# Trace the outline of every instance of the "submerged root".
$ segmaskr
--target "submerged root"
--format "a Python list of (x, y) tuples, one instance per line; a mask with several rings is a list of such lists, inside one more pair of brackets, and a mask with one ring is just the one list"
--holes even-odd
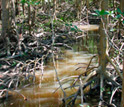
[[(103, 77), (104, 84), (103, 89), (100, 89), (100, 78), (101, 78), (99, 73), (101, 69), (100, 65), (97, 69), (92, 71), (92, 69), (89, 74), (84, 78), (84, 75), (82, 80), (82, 74), (76, 79), (75, 80), (73, 85), (69, 87), (65, 88), (66, 89), (76, 87), (78, 87), (78, 89), (76, 93), (66, 98), (66, 100), (70, 101), (68, 102), (68, 106), (72, 106), (73, 107), (75, 105), (75, 101), (76, 101), (78, 96), (82, 96), (81, 99), (85, 101), (87, 98), (86, 99), (87, 94), (89, 95), (91, 95), (87, 93), (92, 93), (92, 91), (96, 89), (97, 91), (98, 89), (97, 93), (98, 92), (102, 91), (103, 95), (105, 94), (105, 90), (106, 90), (105, 86), (108, 86), (113, 89), (115, 86), (115, 90), (113, 90), (111, 96), (106, 98), (111, 100), (108, 102), (107, 102), (103, 100), (104, 96), (100, 96), (100, 100), (101, 98), (100, 102), (103, 102), (98, 104), (101, 106), (110, 106), (108, 105), (114, 106), (113, 102), (112, 104), (113, 97), (115, 93), (116, 91), (117, 93), (117, 89), (120, 88), (121, 88), (121, 84), (116, 81), (112, 78), (112, 74), (108, 72), (106, 72), (103, 74), (104, 78)], [(88, 92), (85, 92), (85, 89), (89, 87), (90, 85), (90, 90), (89, 88)], [(81, 78), (82, 84), (79, 83), (79, 81)], [(118, 88), (116, 88), (117, 86)], [(83, 90), (83, 94), (82, 92)], [(95, 92), (94, 93), (95, 95)]]
[[(20, 61), (14, 60), (14, 63), (16, 65), (12, 65), (15, 66), (9, 70), (8, 69), (10, 66), (11, 68), (11, 63), (13, 63), (11, 60), (8, 60), (6, 65), (6, 63), (3, 63), (7, 66), (3, 67), (2, 65), (1, 70), (5, 72), (1, 72), (0, 75), (0, 99), (6, 97), (7, 95), (7, 93), (5, 92), (12, 90), (14, 91), (14, 89), (18, 89), (16, 88), (21, 87), (27, 84), (30, 84), (35, 81), (35, 74), (36, 70), (38, 70), (42, 71), (42, 77), (43, 75), (43, 70), (44, 64), (43, 66), (44, 55), (42, 58), (38, 58), (34, 60), (29, 60), (25, 62), (24, 63)], [(26, 99), (27, 98), (22, 95), (24, 97), (25, 101)]]

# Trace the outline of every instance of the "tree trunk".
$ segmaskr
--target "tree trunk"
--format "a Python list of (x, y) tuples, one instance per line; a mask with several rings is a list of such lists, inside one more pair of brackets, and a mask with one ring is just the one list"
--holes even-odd
[[(99, 47), (99, 55), (100, 61), (99, 59), (100, 62), (99, 63), (102, 67), (103, 70), (102, 70), (104, 73), (106, 66), (106, 58), (108, 47), (108, 40), (106, 32), (107, 30), (107, 16), (103, 16), (103, 18), (101, 18), (101, 20), (99, 32), (100, 36)], [(108, 0), (103, 0), (101, 8), (101, 10), (107, 10), (108, 6)]]
[(29, 35), (31, 35), (31, 6), (32, 5), (28, 4), (28, 23), (29, 31)]
[(11, 0), (11, 5), (12, 5), (11, 9), (12, 13), (11, 11), (12, 15), (12, 17), (11, 21), (15, 28), (15, 17), (16, 13), (15, 4), (15, 0)]
[[(120, 18), (119, 23), (119, 31), (120, 35), (119, 33), (118, 36), (122, 35), (123, 37), (123, 33), (122, 33), (124, 29), (123, 30), (123, 25), (121, 19), (123, 18)], [(124, 0), (120, 0), (120, 9), (123, 13), (124, 11)], [(120, 37), (119, 36), (119, 38), (120, 38)]]
[(88, 12), (89, 6), (89, 2), (90, 1), (86, 0), (86, 4), (87, 10), (87, 21), (88, 25), (89, 23), (88, 16), (89, 18)]
[(82, 0), (75, 0), (75, 5), (77, 14), (77, 18), (80, 19), (81, 19), (81, 14), (82, 4)]
[[(104, 78), (104, 74), (106, 70), (107, 61), (107, 57), (106, 57), (108, 53), (107, 51), (108, 49), (108, 40), (106, 32), (107, 30), (107, 16), (101, 16), (101, 20), (99, 32), (100, 35), (99, 40), (98, 48), (99, 62), (99, 66), (101, 67), (100, 72), (100, 80), (101, 78), (100, 82), (101, 80), (100, 85), (100, 98), (102, 101), (103, 97), (103, 87), (104, 83), (103, 82)], [(101, 10), (107, 10), (108, 8), (108, 0), (103, 0), (101, 4)], [(101, 105), (101, 101), (100, 104), (98, 105)]]
[(33, 11), (33, 16), (32, 14), (33, 17), (32, 18), (31, 27), (35, 25), (36, 12), (36, 8), (34, 6)]
[(20, 7), (20, 3), (19, 5), (20, 0), (15, 0), (15, 15), (19, 15)]
[(1, 19), (1, 9), (2, 11), (1, 6), (1, 0), (0, 1), (0, 21)]
[(53, 0), (53, 6), (54, 4), (53, 9), (53, 16), (56, 21), (57, 17), (56, 19), (56, 13), (57, 1), (55, 0)]
[(120, 8), (123, 13), (124, 11), (124, 0), (120, 0)]
[(2, 37), (5, 39), (9, 29), (9, 0), (2, 0)]
[(10, 42), (9, 44), (9, 31), (10, 27), (9, 14), (9, 0), (2, 0), (2, 34), (1, 35), (2, 41), (3, 39), (7, 50), (7, 55), (10, 55), (10, 51), (9, 46)]

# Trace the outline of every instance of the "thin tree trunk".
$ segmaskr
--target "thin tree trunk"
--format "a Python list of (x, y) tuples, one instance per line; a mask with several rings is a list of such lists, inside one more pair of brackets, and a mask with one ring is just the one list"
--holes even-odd
[(15, 9), (16, 11), (15, 6), (15, 0), (13, 0), (11, 1), (12, 9), (11, 7), (12, 11), (12, 22), (15, 27), (15, 15), (16, 13)]
[(34, 26), (35, 22), (36, 14), (36, 8), (34, 7), (33, 13), (32, 17), (33, 15), (32, 19), (31, 26)]
[(9, 28), (9, 0), (2, 0), (2, 37), (6, 38), (4, 37), (6, 37), (6, 33), (8, 32)]
[[(100, 60), (99, 64), (103, 67), (103, 71), (105, 71), (104, 68), (106, 68), (106, 58), (108, 47), (108, 39), (106, 34), (107, 28), (107, 16), (104, 16), (104, 18), (101, 18), (100, 29), (99, 31), (100, 35), (99, 50), (99, 56)], [(101, 8), (101, 10), (107, 10), (108, 6), (108, 0), (103, 0)]]
[(1, 9), (2, 11), (1, 6), (1, 0), (0, 1), (0, 21), (1, 19)]
[(55, 0), (53, 0), (53, 6), (54, 4), (53, 9), (53, 16), (56, 21), (56, 13), (57, 1)]
[(82, 0), (76, 0), (75, 3), (76, 10), (77, 14), (77, 18), (81, 20), (81, 14), (82, 4)]
[(9, 46), (10, 42), (9, 44), (9, 36), (8, 38), (9, 34), (10, 25), (9, 16), (9, 0), (2, 0), (2, 32), (1, 36), (3, 40), (7, 40), (5, 41), (4, 41), (7, 51), (7, 55), (10, 55), (10, 51)]
[[(124, 0), (120, 0), (120, 9), (123, 13), (124, 11)], [(119, 25), (120, 33), (119, 31), (120, 35), (122, 33), (124, 29), (123, 30), (123, 26), (121, 22), (121, 18), (120, 17)]]
[(28, 21), (29, 31), (29, 35), (31, 35), (31, 7), (29, 3), (28, 6)]
[(89, 15), (88, 14), (89, 4), (89, 0), (86, 0), (86, 4), (87, 10), (87, 22), (89, 25), (89, 20), (88, 19)]
[(15, 0), (15, 15), (19, 15), (20, 9), (20, 2), (19, 4), (20, 0)]
[[(99, 51), (98, 55), (99, 53), (99, 66), (101, 67), (100, 76), (101, 80), (100, 85), (100, 99), (103, 100), (103, 91), (104, 81), (103, 83), (104, 78), (104, 74), (106, 70), (107, 61), (107, 57), (106, 57), (108, 53), (107, 54), (108, 46), (108, 39), (106, 34), (107, 28), (107, 16), (104, 16), (104, 18), (101, 17), (101, 22), (99, 31), (100, 37), (98, 48), (98, 53)], [(101, 10), (107, 10), (108, 8), (108, 0), (103, 0), (101, 4)]]

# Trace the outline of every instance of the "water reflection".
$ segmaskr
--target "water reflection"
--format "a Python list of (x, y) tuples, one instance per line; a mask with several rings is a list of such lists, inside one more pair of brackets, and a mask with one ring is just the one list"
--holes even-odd
[[(8, 98), (8, 100), (1, 104), (1, 106), (6, 107), (58, 107), (61, 105), (61, 101), (63, 96), (62, 91), (59, 89), (57, 92), (53, 93), (55, 90), (55, 89), (59, 87), (59, 85), (57, 81), (56, 80), (54, 68), (52, 62), (48, 64), (47, 65), (44, 70), (43, 79), (42, 77), (42, 73), (39, 71), (36, 72), (36, 84), (32, 86), (28, 87), (24, 89), (18, 90), (18, 92), (22, 93), (25, 97), (26, 95), (27, 100), (24, 100), (24, 98), (18, 94), (16, 93), (12, 93), (12, 96)], [(65, 54), (61, 60), (57, 60), (56, 65), (59, 77), (61, 79), (71, 76), (76, 76), (83, 72), (87, 66), (87, 64), (88, 63), (92, 55), (85, 52), (76, 52), (69, 50), (68, 49), (65, 53)], [(66, 90), (68, 96), (73, 93), (78, 89), (74, 88), (72, 89)], [(76, 71), (75, 70), (80, 64), (77, 63), (86, 63), (86, 64), (81, 64), (81, 66), (84, 68), (82, 69), (78, 69), (80, 70)], [(70, 82), (68, 82), (62, 87), (67, 87), (71, 84), (71, 80)]]

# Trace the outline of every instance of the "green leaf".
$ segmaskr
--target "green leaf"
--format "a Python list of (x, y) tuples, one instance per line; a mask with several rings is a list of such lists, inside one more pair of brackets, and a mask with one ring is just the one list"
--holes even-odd
[(96, 14), (93, 15), (96, 15), (97, 13), (97, 16), (108, 15), (109, 13), (109, 12), (104, 10), (98, 11), (100, 10), (95, 10)]
[(108, 15), (110, 13), (104, 10), (101, 10), (100, 13), (100, 15)]
[(75, 28), (71, 28), (71, 31), (76, 31), (76, 29)]
[(74, 29), (75, 27), (78, 31), (78, 27), (74, 25)]
[(109, 14), (113, 14), (115, 12), (113, 11), (108, 11)]
[(17, 64), (14, 60), (12, 66), (15, 66)]
[(115, 16), (114, 11), (108, 11), (109, 14), (107, 15), (114, 17)]
[(100, 11), (99, 10), (95, 10), (95, 11), (98, 17), (99, 15), (100, 17)]
[(78, 32), (82, 32), (79, 28), (78, 31)]
[(113, 32), (117, 30), (115, 28), (111, 28), (110, 31)]
[(72, 27), (71, 26), (71, 31), (77, 32), (78, 30)]
[(26, 0), (21, 0), (21, 2), (19, 3), (25, 4), (26, 2)]
[(64, 20), (64, 18), (62, 17), (59, 19)]
[(119, 15), (116, 16), (117, 19), (121, 17), (120, 13)]
[(26, 56), (28, 55), (27, 52), (24, 52), (23, 55)]
[(35, 5), (39, 5), (40, 4), (40, 0), (39, 2), (36, 2)]
[(25, 2), (29, 5), (32, 3), (29, 1)]
[(69, 24), (64, 24), (67, 26), (69, 26)]
[(124, 20), (122, 22), (124, 25)]
[(100, 15), (103, 15), (105, 11), (106, 10), (101, 10), (100, 13)]
[(33, 1), (30, 2), (31, 5), (35, 5), (35, 2)]
[(117, 12), (121, 14), (123, 14), (121, 10), (118, 8), (117, 7)]
[(105, 10), (104, 15), (108, 15), (109, 13), (110, 12), (106, 11)]
[(0, 89), (6, 88), (2, 85), (1, 84)]
[(122, 14), (124, 17), (124, 12)]

